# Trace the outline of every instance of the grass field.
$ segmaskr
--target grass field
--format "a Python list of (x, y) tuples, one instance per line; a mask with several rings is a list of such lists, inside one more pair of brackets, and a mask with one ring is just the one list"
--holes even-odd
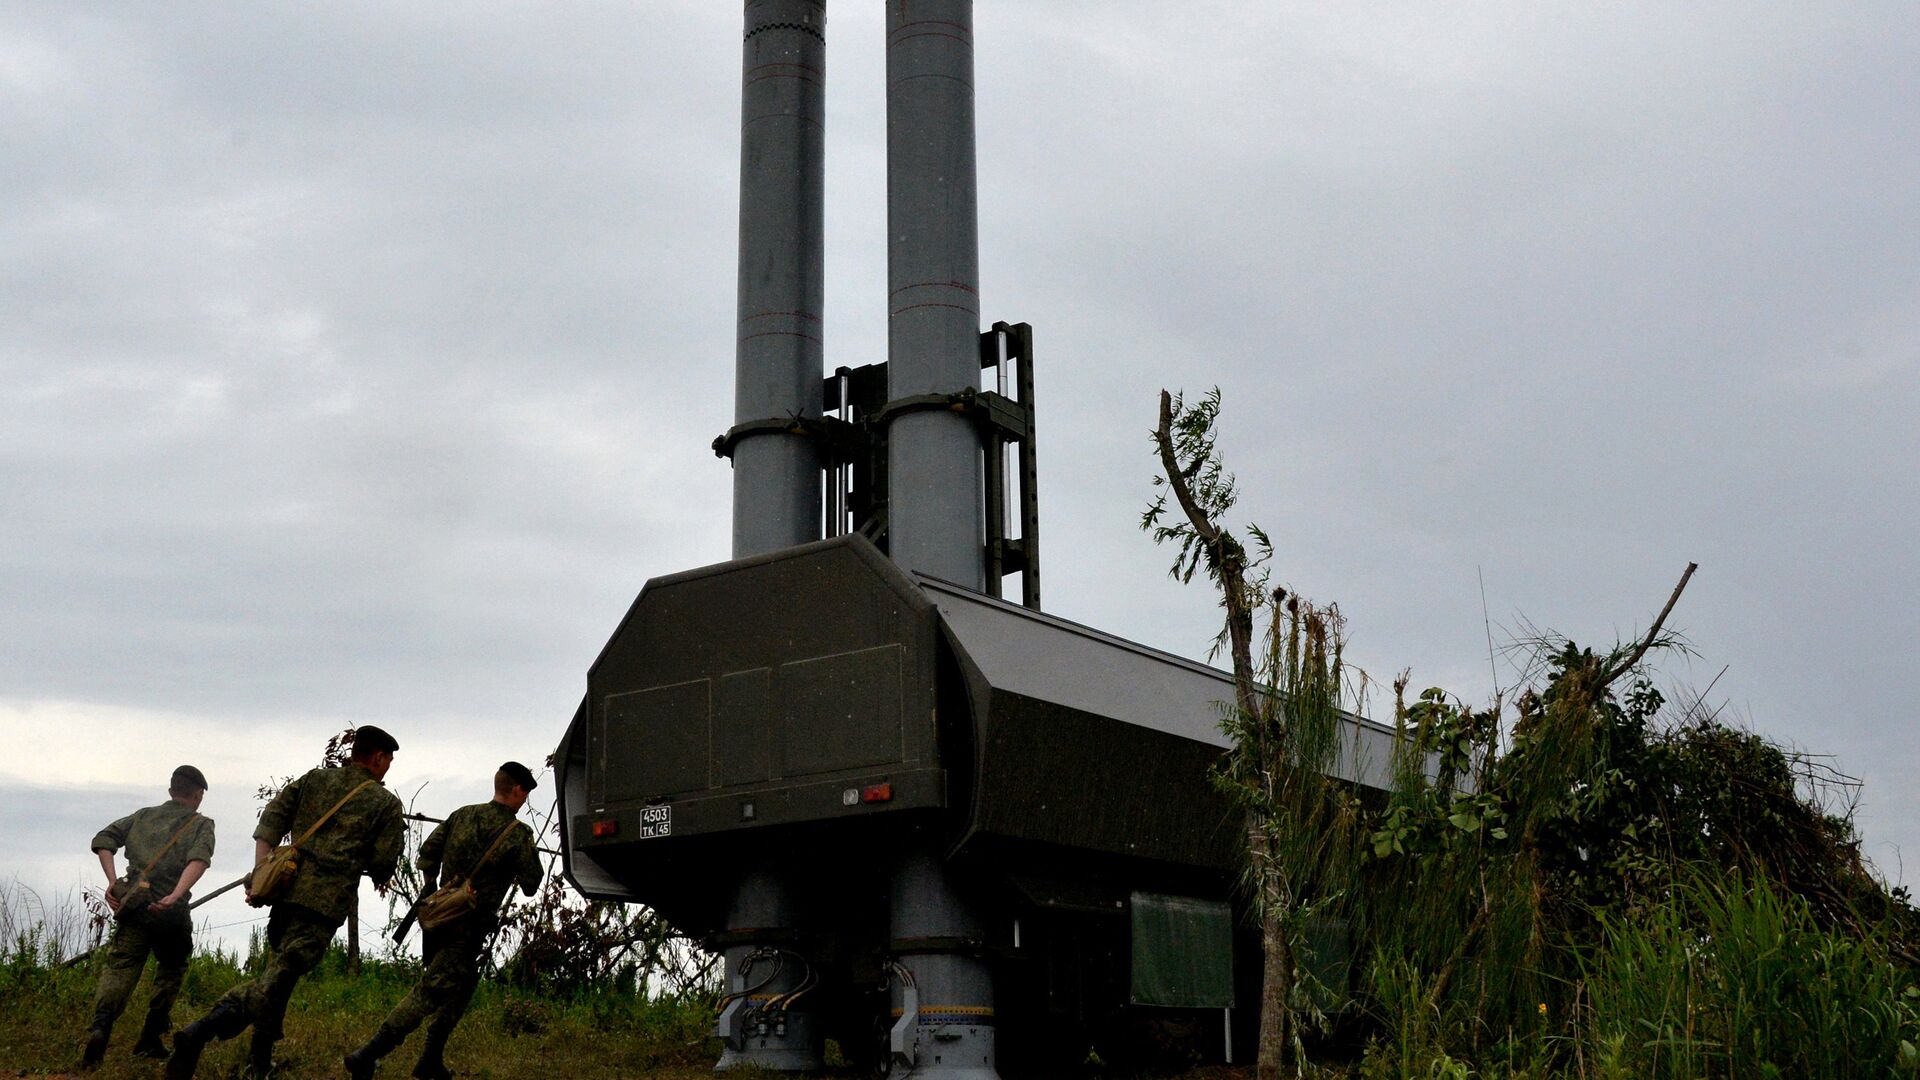
[[(447, 1062), (458, 1075), (494, 1078), (708, 1077), (718, 1049), (706, 1035), (711, 1019), (704, 1003), (647, 1001), (633, 995), (596, 994), (565, 1002), (516, 995), (493, 983), (485, 983), (449, 1046)], [(339, 1077), (342, 1055), (366, 1037), (409, 986), (414, 973), (403, 967), (369, 962), (354, 976), (347, 975), (343, 953), (337, 951), (296, 990), (277, 1058), (285, 1078)], [(89, 966), (60, 970), (15, 962), (0, 968), (0, 1067), (21, 1076), (65, 1075), (74, 1066), (90, 1015), (94, 976)], [(246, 976), (230, 957), (197, 956), (174, 1010), (176, 1026), (196, 1018), (226, 989)], [(107, 1079), (157, 1076), (159, 1066), (129, 1053), (143, 1017), (149, 989), (145, 982), (117, 1027), (105, 1064), (93, 1076)], [(221, 1079), (238, 1073), (247, 1051), (247, 1036), (208, 1047), (198, 1075)], [(385, 1061), (380, 1075), (404, 1077), (411, 1071), (421, 1036), (417, 1032), (410, 1043)]]
[[(713, 1016), (706, 1001), (647, 1000), (631, 993), (592, 992), (565, 1001), (517, 994), (495, 982), (484, 982), (449, 1047), (446, 1062), (459, 1077), (557, 1080), (652, 1077), (674, 1080), (709, 1078), (720, 1047), (708, 1034)], [(347, 974), (344, 953), (336, 948), (322, 967), (297, 987), (276, 1056), (278, 1075), (289, 1080), (342, 1076), (341, 1056), (364, 1039), (411, 984), (415, 972), (405, 966), (367, 961), (356, 976)], [(90, 965), (59, 969), (14, 956), (0, 965), (0, 1076), (46, 1077), (71, 1075), (91, 1016), (94, 976)], [(245, 973), (232, 957), (195, 956), (173, 1016), (177, 1027), (193, 1020)], [(150, 988), (146, 980), (117, 1026), (105, 1063), (89, 1076), (105, 1080), (150, 1080), (161, 1072), (159, 1064), (129, 1054), (144, 1015)], [(207, 1048), (198, 1076), (221, 1080), (240, 1075), (249, 1043), (246, 1035)], [(422, 1036), (419, 1032), (382, 1064), (381, 1077), (406, 1077), (411, 1071)], [(1188, 1074), (1191, 1080), (1234, 1080), (1251, 1074), (1245, 1070), (1209, 1069)]]
[[(1554, 1037), (1517, 1041), (1481, 1053), (1471, 1064), (1460, 1050), (1467, 1043), (1432, 1009), (1384, 1016), (1363, 1061), (1323, 1062), (1308, 1075), (1388, 1080), (1407, 1076), (1451, 1080), (1624, 1080), (1650, 1075), (1685, 1080), (1742, 1080), (1746, 1077), (1920, 1076), (1920, 992), (1907, 972), (1863, 946), (1800, 924), (1787, 908), (1757, 893), (1725, 903), (1704, 937), (1674, 911), (1609, 928), (1607, 947), (1587, 958), (1582, 1015), (1570, 1044)], [(652, 999), (610, 985), (563, 997), (530, 994), (485, 981), (447, 1051), (448, 1064), (462, 1077), (557, 1080), (650, 1077), (678, 1080), (709, 1076), (720, 1047), (709, 1035), (712, 1004), (703, 997)], [(0, 956), (0, 1077), (70, 1076), (91, 1014), (94, 974), (90, 963), (69, 968), (47, 963), (48, 952), (25, 939)], [(295, 991), (275, 1075), (291, 1080), (342, 1076), (340, 1057), (367, 1037), (410, 986), (416, 970), (408, 964), (369, 961), (351, 975), (338, 948)], [(198, 1017), (246, 972), (231, 955), (196, 956), (173, 1014), (177, 1026)], [(107, 1080), (158, 1077), (159, 1065), (130, 1055), (150, 990), (144, 983), (120, 1023), (103, 1067), (91, 1075)], [(198, 1075), (225, 1080), (240, 1075), (250, 1041), (243, 1037), (208, 1048)], [(421, 1038), (419, 1033), (382, 1065), (381, 1077), (408, 1076)], [(1249, 1069), (1208, 1068), (1187, 1073), (1184, 1080), (1247, 1080)], [(1086, 1080), (1134, 1075), (1096, 1065), (1078, 1071)]]

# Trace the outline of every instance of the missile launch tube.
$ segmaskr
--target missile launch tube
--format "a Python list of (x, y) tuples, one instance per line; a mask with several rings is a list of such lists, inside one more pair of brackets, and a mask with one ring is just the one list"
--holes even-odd
[[(824, 0), (746, 0), (742, 104), (735, 424), (818, 417), (821, 412), (823, 271)], [(733, 450), (733, 557), (745, 557), (819, 539), (821, 524), (820, 459), (810, 437), (765, 429), (740, 438)]]
[[(889, 268), (889, 394), (894, 399), (957, 392), (979, 384), (979, 314), (972, 19), (972, 0), (889, 0), (887, 7), (887, 83)], [(889, 554), (902, 565), (979, 591), (984, 588), (984, 527), (980, 441), (968, 417), (950, 411), (916, 411), (897, 416), (889, 432)]]

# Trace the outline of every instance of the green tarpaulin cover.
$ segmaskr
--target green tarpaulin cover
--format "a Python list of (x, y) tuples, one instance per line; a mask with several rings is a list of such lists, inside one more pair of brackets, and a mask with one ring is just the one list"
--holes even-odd
[(1131, 1001), (1136, 1004), (1197, 1008), (1227, 1008), (1233, 1004), (1232, 933), (1230, 909), (1225, 902), (1186, 897), (1135, 892), (1131, 898)]

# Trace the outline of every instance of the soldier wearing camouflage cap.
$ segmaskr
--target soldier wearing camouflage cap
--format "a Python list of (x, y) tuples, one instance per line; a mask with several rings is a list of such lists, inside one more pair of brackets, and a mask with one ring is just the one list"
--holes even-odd
[(420, 849), (421, 896), (429, 896), (440, 882), (464, 882), (472, 887), (476, 898), (471, 912), (424, 933), (422, 977), (367, 1043), (344, 1058), (348, 1073), (357, 1080), (373, 1077), (379, 1059), (397, 1048), (416, 1027), (431, 1017), (421, 1057), (411, 1075), (422, 1080), (447, 1080), (451, 1077), (442, 1057), (451, 1034), (461, 1018), (478, 982), (481, 953), (497, 922), (497, 914), (510, 887), (517, 885), (531, 897), (543, 880), (531, 829), (517, 822), (517, 814), (538, 782), (524, 765), (511, 760), (500, 766), (493, 779), (493, 800), (460, 807), (430, 833)]
[(251, 1025), (254, 1030), (250, 1062), (253, 1075), (264, 1078), (272, 1069), (272, 1047), (280, 1037), (289, 997), (299, 979), (318, 965), (340, 925), (347, 918), (363, 872), (378, 886), (392, 878), (404, 841), (403, 804), (381, 785), (399, 746), (392, 736), (377, 727), (365, 726), (356, 730), (349, 762), (343, 766), (317, 768), (288, 783), (263, 809), (255, 831), (256, 865), (265, 861), (283, 838), (311, 835), (299, 844), (300, 866), (287, 893), (274, 899), (266, 933), (271, 955), (261, 976), (230, 989), (204, 1017), (179, 1031), (166, 1075), (171, 1080), (191, 1078), (203, 1048), (210, 1039), (230, 1039)]
[[(181, 765), (171, 775), (167, 801), (141, 809), (106, 826), (91, 842), (108, 882), (107, 902), (117, 916), (96, 990), (94, 1014), (79, 1067), (92, 1070), (104, 1057), (113, 1027), (139, 981), (149, 953), (156, 959), (155, 986), (133, 1054), (162, 1059), (169, 1054), (161, 1039), (171, 1028), (171, 1008), (181, 986), (192, 949), (190, 891), (211, 863), (215, 844), (214, 821), (197, 813), (208, 784), (203, 774), (192, 765)], [(115, 853), (125, 848), (128, 865), (124, 880), (115, 871)]]

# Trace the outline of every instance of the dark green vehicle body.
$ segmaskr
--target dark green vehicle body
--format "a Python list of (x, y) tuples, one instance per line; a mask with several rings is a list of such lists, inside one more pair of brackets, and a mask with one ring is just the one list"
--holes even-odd
[[(1129, 976), (1149, 952), (1129, 912), (1156, 897), (1201, 899), (1225, 915), (1237, 872), (1237, 827), (1207, 773), (1225, 745), (1217, 720), (1232, 687), (1225, 673), (1063, 620), (903, 571), (860, 536), (847, 536), (650, 580), (588, 674), (588, 692), (556, 756), (569, 876), (588, 897), (644, 902), (692, 936), (718, 937), (742, 854), (774, 852), (808, 888), (800, 902), (815, 942), (857, 984), (888, 947), (863, 927), (886, 926), (887, 856), (915, 835), (935, 837), (978, 904), (997, 915), (993, 950), (1035, 977), (1002, 981), (1036, 997), (1027, 1015), (1079, 1017), (1141, 996)], [(1390, 731), (1355, 720), (1347, 778), (1376, 786), (1384, 775)], [(1217, 955), (1207, 978), (1251, 991), (1257, 965)], [(1224, 1006), (1196, 990), (1160, 1005)]]

